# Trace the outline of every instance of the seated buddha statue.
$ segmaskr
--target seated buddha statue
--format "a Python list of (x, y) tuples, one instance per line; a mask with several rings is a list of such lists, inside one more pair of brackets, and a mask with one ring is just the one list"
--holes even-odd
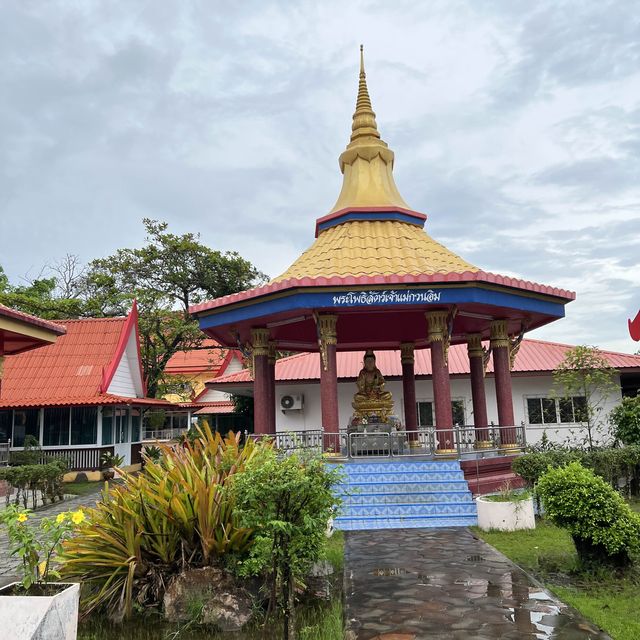
[(392, 394), (384, 389), (385, 380), (380, 371), (376, 366), (375, 354), (370, 350), (365, 353), (363, 367), (359, 373), (356, 383), (358, 390), (353, 399), (352, 405), (358, 417), (365, 418), (374, 415), (380, 418), (382, 422), (386, 421), (393, 408)]

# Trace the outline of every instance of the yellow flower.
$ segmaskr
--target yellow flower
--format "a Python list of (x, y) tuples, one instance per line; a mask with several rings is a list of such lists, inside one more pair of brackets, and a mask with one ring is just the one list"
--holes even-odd
[(74, 524), (78, 524), (82, 523), (85, 519), (85, 516), (83, 511), (82, 510), (78, 510), (78, 511), (72, 513), (71, 518)]
[(62, 523), (65, 519), (66, 517), (66, 513), (60, 513), (56, 518), (56, 523), (58, 524)]
[(23, 513), (20, 513), (17, 518), (17, 521), (21, 523), (22, 523), (26, 522), (28, 518), (27, 514)]
[(38, 564), (38, 572), (40, 577), (44, 576), (47, 566), (47, 561), (43, 561)]

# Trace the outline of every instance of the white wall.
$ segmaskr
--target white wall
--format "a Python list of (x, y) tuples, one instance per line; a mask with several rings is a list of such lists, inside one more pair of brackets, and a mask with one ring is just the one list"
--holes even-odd
[[(276, 390), (276, 431), (321, 430), (320, 386), (317, 382), (307, 384), (278, 384)], [(527, 425), (526, 400), (527, 396), (550, 397), (553, 381), (551, 374), (546, 376), (512, 377), (512, 384), (515, 424), (524, 422), (527, 428), (527, 442), (533, 444), (539, 441), (545, 428), (549, 439), (558, 442), (564, 442), (567, 437), (579, 438), (580, 427), (576, 425)], [(473, 425), (473, 419), (471, 390), (469, 378), (451, 378), (451, 398), (464, 400), (466, 424)], [(354, 382), (338, 383), (339, 421), (342, 429), (346, 426), (353, 412), (351, 405), (356, 386)], [(494, 379), (488, 376), (485, 380), (488, 420), (497, 425), (498, 421)], [(384, 389), (391, 391), (394, 399), (394, 412), (404, 422), (403, 398), (401, 381), (387, 381)], [(297, 395), (304, 394), (304, 409), (300, 411), (290, 411), (283, 413), (280, 409), (280, 397), (284, 395)], [(416, 380), (416, 401), (434, 401), (431, 380)], [(618, 388), (606, 402), (603, 413), (607, 413), (622, 399)]]
[(143, 397), (143, 388), (138, 357), (138, 351), (136, 343), (136, 336), (135, 331), (131, 331), (128, 341), (114, 375), (107, 390), (107, 393), (120, 396), (133, 398), (138, 397)]

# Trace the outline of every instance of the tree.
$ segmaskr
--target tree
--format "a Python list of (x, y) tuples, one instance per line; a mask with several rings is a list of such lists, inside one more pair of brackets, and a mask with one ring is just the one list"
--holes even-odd
[(253, 530), (252, 545), (247, 558), (238, 561), (237, 571), (241, 576), (260, 575), (266, 578), (269, 596), (269, 614), (278, 609), (283, 613), (283, 639), (295, 640), (295, 591), (308, 575), (312, 564), (319, 559), (326, 544), (327, 524), (339, 502), (332, 489), (342, 480), (339, 469), (330, 469), (319, 455), (299, 453), (284, 457), (279, 457), (273, 449), (261, 448), (242, 473), (236, 475), (231, 489), (235, 499), (235, 512), (240, 526)]
[(19, 285), (11, 285), (4, 271), (0, 265), (0, 303), (23, 312), (49, 319), (60, 319), (80, 316), (83, 312), (84, 306), (83, 302), (80, 298), (73, 296), (67, 296), (58, 290), (58, 281), (54, 276), (46, 277), (46, 267), (35, 279), (27, 280), (25, 284)]
[[(610, 367), (606, 359), (596, 347), (581, 345), (567, 351), (563, 360), (553, 373), (555, 393), (562, 401), (571, 402), (575, 413), (575, 420), (585, 425), (587, 432), (587, 440), (590, 450), (594, 445), (594, 438), (604, 421), (602, 411), (608, 398), (618, 387), (616, 380), (617, 371)], [(584, 398), (583, 404), (575, 405), (573, 398)]]
[(206, 300), (241, 291), (264, 281), (265, 276), (236, 252), (221, 252), (210, 249), (199, 241), (199, 236), (191, 233), (177, 235), (167, 232), (168, 223), (145, 219), (144, 223), (147, 233), (146, 245), (138, 249), (120, 249), (112, 256), (95, 260), (89, 264), (84, 284), (86, 311), (93, 315), (119, 315), (127, 312), (134, 298), (138, 301), (140, 312), (140, 330), (143, 367), (149, 395), (156, 395), (167, 363), (176, 352), (200, 346), (204, 336), (188, 311), (190, 306)]
[(614, 434), (616, 438), (626, 445), (640, 445), (640, 396), (623, 398), (621, 403), (612, 410), (610, 416), (610, 420), (614, 428)]

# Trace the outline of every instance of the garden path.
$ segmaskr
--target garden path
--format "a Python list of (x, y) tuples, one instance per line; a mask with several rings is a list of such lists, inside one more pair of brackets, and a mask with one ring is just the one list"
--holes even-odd
[[(37, 524), (43, 517), (47, 517), (67, 511), (73, 511), (83, 507), (93, 507), (100, 495), (99, 490), (94, 493), (67, 499), (45, 507), (41, 507), (30, 515), (30, 520), (33, 524)], [(12, 581), (9, 579), (15, 575), (15, 569), (19, 563), (19, 559), (10, 555), (8, 541), (5, 532), (1, 530), (0, 535), (0, 587)]]
[(463, 528), (409, 529), (347, 532), (345, 551), (345, 587), (347, 634), (348, 640), (459, 640), (475, 640), (552, 638), (556, 640), (606, 640), (608, 636), (534, 582), (519, 568), (492, 547)]

